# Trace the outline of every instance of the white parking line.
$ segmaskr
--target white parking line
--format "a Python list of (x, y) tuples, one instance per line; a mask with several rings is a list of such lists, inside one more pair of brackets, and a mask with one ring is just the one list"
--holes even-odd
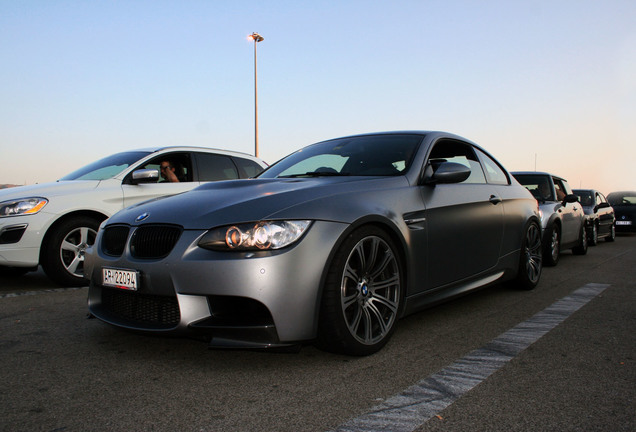
[(373, 432), (378, 431), (409, 432), (414, 430), (456, 401), (460, 397), (483, 381), (532, 344), (606, 289), (610, 285), (590, 283), (584, 286), (496, 338), (484, 346), (470, 353), (450, 366), (408, 388), (398, 395), (391, 397), (365, 414), (349, 421), (334, 430), (338, 432)]

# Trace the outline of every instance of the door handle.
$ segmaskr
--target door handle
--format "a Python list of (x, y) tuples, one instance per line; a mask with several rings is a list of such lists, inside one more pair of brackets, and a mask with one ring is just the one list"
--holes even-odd
[(491, 195), (489, 199), (490, 202), (494, 205), (498, 204), (498, 203), (502, 202), (502, 199), (499, 197), (495, 195)]

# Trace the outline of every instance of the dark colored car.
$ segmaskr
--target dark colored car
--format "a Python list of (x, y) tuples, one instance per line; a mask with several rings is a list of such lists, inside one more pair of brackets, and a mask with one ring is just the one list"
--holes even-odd
[(551, 266), (557, 265), (561, 251), (571, 248), (574, 254), (583, 255), (587, 253), (588, 244), (585, 226), (585, 215), (582, 207), (566, 180), (558, 176), (543, 172), (513, 172), (512, 175), (524, 186), (529, 190), (539, 203), (541, 214), (543, 233), (544, 260), (546, 265)]
[(280, 348), (312, 341), (325, 350), (355, 355), (368, 355), (381, 349), (388, 341), (399, 318), (440, 301), (491, 284), (507, 281), (516, 288), (531, 289), (538, 284), (542, 270), (541, 229), (537, 202), (491, 155), (470, 141), (448, 133), (413, 131), (359, 135), (321, 142), (302, 149), (279, 161), (255, 179), (212, 183), (183, 194), (137, 205), (119, 212), (103, 224), (86, 260), (89, 278), (89, 311), (101, 320), (120, 327), (154, 333), (206, 334), (214, 347)]
[(614, 210), (603, 194), (596, 190), (592, 189), (574, 189), (573, 193), (578, 196), (586, 216), (586, 227), (589, 244), (593, 246), (597, 245), (599, 239), (603, 238), (610, 243), (615, 240), (615, 217)]
[(607, 199), (610, 204), (614, 209), (616, 220), (615, 224), (617, 232), (636, 232), (636, 191), (621, 191), (608, 194)]

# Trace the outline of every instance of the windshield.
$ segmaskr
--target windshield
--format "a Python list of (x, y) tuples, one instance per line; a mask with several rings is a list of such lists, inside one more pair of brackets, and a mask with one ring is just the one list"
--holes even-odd
[(261, 174), (259, 178), (281, 178), (304, 177), (333, 176), (391, 176), (402, 175), (409, 169), (412, 158), (422, 138), (420, 135), (372, 135), (338, 139), (315, 144), (302, 149), (279, 161)]
[(64, 181), (69, 180), (103, 180), (111, 178), (120, 173), (131, 165), (151, 153), (149, 152), (140, 152), (125, 152), (112, 155), (94, 162), (67, 175), (59, 179)]
[(574, 194), (578, 196), (579, 198), (580, 203), (584, 206), (590, 206), (594, 205), (594, 197), (592, 192), (590, 191), (574, 190)]
[(549, 177), (541, 175), (528, 175), (518, 174), (514, 176), (519, 183), (527, 188), (538, 201), (555, 201), (554, 194), (549, 181)]
[(631, 192), (627, 193), (610, 193), (607, 197), (608, 202), (613, 206), (630, 205), (636, 205), (636, 192)]

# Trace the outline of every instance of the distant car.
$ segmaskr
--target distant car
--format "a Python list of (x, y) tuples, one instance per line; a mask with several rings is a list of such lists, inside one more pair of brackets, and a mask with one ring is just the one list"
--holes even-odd
[(449, 133), (413, 131), (359, 135), (326, 141), (303, 148), (270, 167), (254, 180), (207, 184), (187, 193), (133, 206), (114, 215), (100, 228), (95, 245), (88, 250), (86, 266), (89, 277), (89, 310), (94, 316), (112, 325), (158, 334), (207, 334), (213, 347), (272, 348), (314, 341), (323, 349), (353, 355), (368, 355), (378, 350), (387, 342), (399, 318), (434, 303), (489, 284), (507, 281), (516, 288), (531, 289), (538, 284), (542, 268), (540, 219), (537, 201), (493, 158), (472, 142)]
[(616, 220), (615, 224), (617, 232), (636, 232), (636, 191), (621, 191), (608, 194), (607, 199), (611, 206), (614, 208)]
[(511, 172), (518, 182), (528, 189), (539, 203), (542, 221), (544, 254), (544, 265), (554, 266), (558, 263), (560, 252), (570, 248), (575, 255), (583, 255), (587, 253), (588, 244), (585, 226), (585, 215), (577, 196), (573, 194), (569, 185), (565, 179), (545, 172)]
[[(189, 147), (167, 147), (163, 148), (135, 150), (115, 154), (92, 163), (62, 178), (56, 182), (0, 190), (0, 274), (20, 274), (36, 268), (40, 264), (50, 278), (65, 286), (75, 286), (86, 285), (87, 281), (83, 279), (83, 267), (85, 248), (93, 243), (100, 223), (111, 215), (127, 206), (156, 197), (181, 193), (209, 181), (246, 178), (256, 176), (267, 166), (264, 162), (247, 154), (213, 149)], [(159, 172), (170, 165), (169, 171), (175, 173), (180, 182), (163, 182)]]
[(604, 195), (598, 191), (593, 189), (574, 189), (573, 193), (579, 197), (579, 201), (583, 207), (586, 217), (586, 228), (588, 236), (588, 241), (591, 246), (597, 245), (600, 238), (605, 238), (606, 241), (611, 242), (615, 240), (615, 217), (614, 210), (608, 202)]

